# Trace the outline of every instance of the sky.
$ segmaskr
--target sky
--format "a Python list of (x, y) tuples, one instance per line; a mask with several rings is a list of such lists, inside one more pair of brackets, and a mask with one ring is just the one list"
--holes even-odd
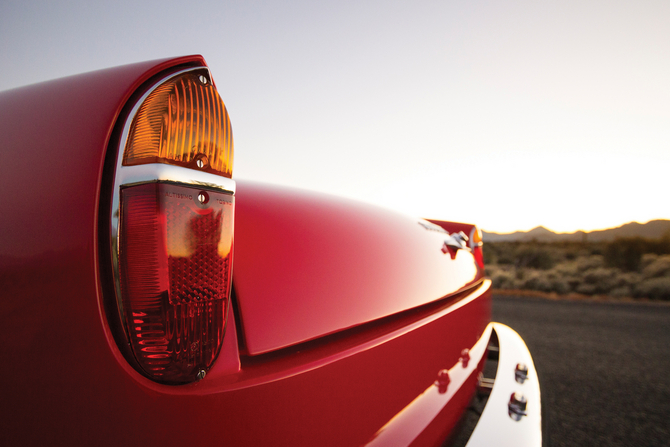
[(666, 1), (553, 1), (549, 0), (471, 1), (252, 1), (44, 1), (0, 2), (0, 90), (98, 69), (171, 56), (203, 54), (231, 117), (235, 142), (234, 178), (259, 180), (353, 198), (417, 216), (474, 223), (488, 231), (509, 232), (543, 226), (559, 232), (608, 228), (631, 222), (670, 217), (668, 174), (670, 170), (670, 3)]

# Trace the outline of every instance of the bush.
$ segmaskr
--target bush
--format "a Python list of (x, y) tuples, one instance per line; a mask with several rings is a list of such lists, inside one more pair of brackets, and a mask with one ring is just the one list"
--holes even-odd
[(531, 245), (522, 248), (517, 254), (515, 265), (516, 267), (546, 270), (552, 268), (555, 264), (555, 259), (550, 249), (543, 246)]
[(630, 286), (622, 286), (612, 289), (609, 293), (609, 295), (616, 298), (622, 298), (631, 297), (633, 296), (632, 289)]
[(654, 254), (647, 254), (642, 257), (641, 266), (641, 273), (643, 278), (654, 278), (666, 276), (670, 276), (670, 255), (664, 255), (658, 256)]
[(515, 278), (515, 273), (498, 268), (490, 269), (487, 266), (487, 272), (492, 281), (492, 285), (494, 288), (507, 289), (513, 289), (518, 287)]
[(575, 267), (578, 273), (580, 272), (605, 266), (604, 256), (600, 255), (588, 255), (590, 256), (585, 256), (578, 259), (577, 260)]
[(563, 294), (574, 292), (588, 295), (605, 294), (615, 297), (645, 297), (670, 300), (670, 254), (662, 252), (670, 246), (670, 238), (667, 247), (660, 242), (641, 238), (628, 238), (609, 243), (600, 242), (594, 243), (565, 243), (511, 242), (489, 243), (484, 251), (489, 253), (486, 270), (493, 282), (493, 288), (514, 289), (524, 289)]
[(670, 277), (657, 277), (644, 280), (637, 285), (634, 290), (634, 296), (663, 300), (670, 300)]
[(618, 238), (607, 244), (604, 253), (607, 266), (618, 268), (629, 271), (635, 271), (639, 268), (642, 256), (646, 251), (645, 239), (638, 237), (633, 238)]

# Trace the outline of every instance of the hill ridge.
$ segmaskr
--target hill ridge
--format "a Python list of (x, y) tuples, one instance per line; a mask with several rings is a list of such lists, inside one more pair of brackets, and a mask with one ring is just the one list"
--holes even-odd
[(655, 219), (644, 223), (634, 222), (630, 222), (614, 228), (585, 232), (581, 230), (570, 233), (557, 233), (550, 230), (543, 226), (538, 226), (526, 232), (518, 231), (510, 233), (499, 233), (483, 231), (483, 236), (484, 242), (525, 241), (535, 240), (539, 242), (595, 242), (610, 241), (620, 237), (640, 237), (652, 239), (658, 239), (666, 235), (670, 235), (670, 220), (662, 219)]

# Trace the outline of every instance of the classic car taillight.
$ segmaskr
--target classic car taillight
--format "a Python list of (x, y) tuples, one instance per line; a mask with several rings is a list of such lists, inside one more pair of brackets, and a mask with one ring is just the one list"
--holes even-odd
[(126, 343), (130, 348), (129, 360), (143, 374), (161, 383), (178, 384), (202, 379), (217, 357), (224, 337), (231, 287), (235, 183), (231, 180), (233, 147), (230, 124), (226, 110), (205, 68), (185, 70), (171, 75), (149, 88), (132, 109), (123, 129), (116, 168), (114, 194), (112, 201), (112, 249), (118, 313)]

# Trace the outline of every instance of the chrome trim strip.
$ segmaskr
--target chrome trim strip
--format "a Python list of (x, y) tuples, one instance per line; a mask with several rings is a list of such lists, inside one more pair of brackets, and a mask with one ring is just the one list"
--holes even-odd
[(123, 306), (120, 285), (120, 275), (118, 263), (119, 247), (120, 189), (124, 186), (154, 182), (171, 182), (219, 190), (219, 191), (234, 194), (236, 188), (234, 180), (221, 176), (188, 168), (159, 163), (131, 166), (123, 166), (123, 157), (130, 130), (131, 125), (140, 107), (149, 95), (159, 86), (173, 78), (188, 72), (203, 71), (209, 82), (213, 82), (208, 67), (200, 66), (177, 71), (159, 80), (141, 96), (133, 106), (125, 121), (117, 150), (117, 158), (113, 191), (111, 215), (111, 248), (114, 282), (120, 321), (123, 322)]
[(196, 171), (196, 170), (179, 166), (157, 163), (143, 165), (127, 166), (122, 167), (117, 178), (120, 186), (128, 186), (132, 185), (158, 181), (165, 182), (177, 182), (181, 184), (220, 190), (220, 191), (234, 194), (236, 187), (235, 181), (231, 179), (214, 174)]
[[(541, 400), (538, 376), (531, 355), (521, 337), (509, 327), (499, 323), (491, 323), (499, 339), (499, 355), (497, 372), (494, 384), (485, 407), (477, 424), (466, 446), (471, 447), (488, 445), (521, 447), (532, 446), (541, 447), (542, 441)], [(526, 414), (517, 421), (510, 416), (508, 406), (512, 393), (522, 393), (527, 401)], [(527, 379), (520, 382), (515, 379), (516, 364), (524, 364), (528, 367)]]

